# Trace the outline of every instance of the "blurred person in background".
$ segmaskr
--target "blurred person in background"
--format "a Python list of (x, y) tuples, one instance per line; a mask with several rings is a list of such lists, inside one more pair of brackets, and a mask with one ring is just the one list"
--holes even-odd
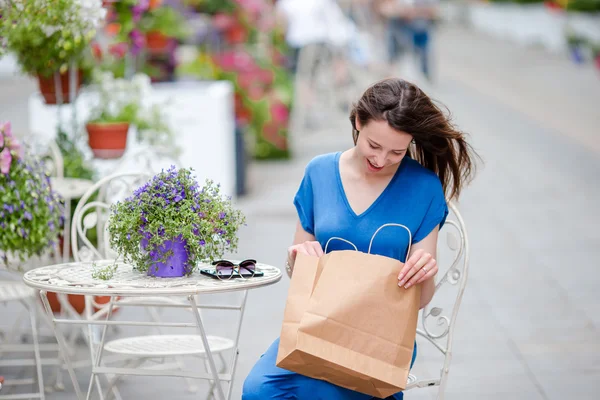
[(438, 17), (439, 11), (439, 5), (438, 0), (373, 0), (373, 5), (378, 13), (387, 20), (386, 37), (388, 49), (388, 60), (392, 69), (392, 74), (396, 74), (394, 70), (396, 62), (410, 51), (416, 54), (421, 71), (425, 78), (431, 81), (430, 46), (432, 32), (434, 23)]
[[(275, 5), (278, 24), (285, 33), (286, 41), (292, 52), (290, 63), (290, 68), (295, 75), (301, 104), (309, 105), (315, 102), (317, 87), (324, 92), (318, 94), (321, 99), (327, 99), (327, 103), (335, 104), (337, 91), (348, 83), (350, 79), (347, 66), (345, 53), (355, 32), (354, 23), (348, 18), (335, 0), (278, 0)], [(307, 122), (309, 129), (315, 128), (320, 124), (316, 121), (322, 117), (316, 112), (308, 113)]]
[[(300, 51), (307, 46), (311, 45), (316, 47), (325, 48), (333, 52), (334, 58), (341, 48), (347, 45), (351, 37), (353, 29), (353, 24), (345, 15), (335, 0), (277, 0), (275, 6), (278, 24), (285, 32), (286, 41), (292, 52), (291, 69), (296, 72), (298, 65)], [(339, 63), (336, 67), (343, 68)]]

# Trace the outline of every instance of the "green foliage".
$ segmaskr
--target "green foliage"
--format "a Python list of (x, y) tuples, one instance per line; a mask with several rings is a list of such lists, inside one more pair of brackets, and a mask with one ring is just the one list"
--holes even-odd
[(39, 74), (48, 77), (57, 71), (66, 72), (71, 61), (78, 63), (85, 52), (89, 50), (89, 43), (94, 37), (100, 22), (104, 19), (105, 13), (101, 6), (100, 0), (83, 3), (76, 0), (7, 0), (2, 4), (0, 23), (0, 35), (6, 50), (14, 53), (23, 71), (30, 74)]
[[(180, 239), (184, 241), (189, 258), (190, 273), (198, 262), (206, 259), (213, 260), (220, 257), (228, 250), (235, 250), (238, 244), (237, 231), (245, 221), (243, 214), (234, 208), (230, 198), (223, 197), (220, 192), (220, 187), (208, 179), (201, 189), (192, 174), (192, 169), (178, 169), (172, 166), (169, 170), (160, 172), (150, 181), (135, 191), (131, 197), (112, 206), (108, 224), (111, 246), (139, 271), (147, 271), (152, 261), (165, 262), (171, 254), (158, 251), (166, 241)], [(148, 241), (146, 246), (141, 245), (143, 241)]]
[(184, 0), (184, 4), (188, 6), (195, 7), (197, 11), (208, 14), (226, 13), (229, 14), (235, 12), (237, 6), (234, 0)]
[(162, 6), (146, 12), (142, 17), (140, 23), (140, 30), (147, 33), (148, 32), (157, 31), (168, 37), (182, 40), (186, 38), (189, 34), (186, 21), (180, 13), (172, 7)]

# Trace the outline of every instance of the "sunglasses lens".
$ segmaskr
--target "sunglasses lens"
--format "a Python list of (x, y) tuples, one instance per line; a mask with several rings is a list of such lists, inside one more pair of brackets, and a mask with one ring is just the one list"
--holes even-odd
[(249, 271), (255, 271), (256, 267), (256, 263), (255, 262), (250, 260), (247, 260), (240, 263), (240, 268), (242, 268)]
[(221, 279), (229, 279), (233, 276), (234, 270), (233, 266), (227, 265), (217, 265), (216, 268), (216, 273), (218, 278)]
[(248, 260), (242, 262), (239, 266), (240, 270), (240, 275), (243, 277), (253, 277), (256, 271), (256, 266), (255, 262)]

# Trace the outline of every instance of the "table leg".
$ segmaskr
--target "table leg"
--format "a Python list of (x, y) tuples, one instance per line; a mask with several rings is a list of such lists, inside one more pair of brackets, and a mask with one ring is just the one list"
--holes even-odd
[(79, 400), (83, 400), (82, 392), (74, 372), (65, 339), (60, 329), (57, 328), (54, 315), (52, 311), (45, 291), (40, 291), (40, 296), (49, 320), (51, 323), (51, 327), (56, 337), (61, 354), (66, 364), (67, 369), (73, 385), (76, 395)]
[[(212, 373), (214, 382), (218, 393), (218, 397), (222, 400), (226, 399), (221, 383), (214, 359), (209, 344), (204, 326), (199, 311), (195, 298), (192, 294), (188, 298), (191, 305), (193, 313), (196, 319), (198, 330), (202, 340), (210, 368), (210, 372)], [(231, 388), (231, 382), (230, 385)]]
[[(95, 371), (99, 367), (101, 363), (108, 324), (103, 325), (101, 339), (96, 350), (96, 355), (93, 354), (93, 339), (91, 336), (90, 338), (92, 353), (92, 357), (93, 365), (86, 399), (89, 400), (93, 391), (93, 385), (95, 381), (99, 393), (100, 399), (104, 400), (104, 397), (100, 383), (99, 377)], [(105, 321), (109, 321), (113, 311), (114, 305), (114, 298), (111, 297), (108, 310), (106, 314)], [(86, 311), (87, 317), (89, 322), (92, 316), (88, 314), (92, 305), (90, 300), (86, 296)], [(90, 328), (90, 336), (93, 334)]]
[(246, 303), (248, 295), (248, 291), (246, 290), (243, 297), (242, 302), (240, 306), (240, 312), (237, 329), (233, 355), (232, 355), (231, 379), (227, 396), (227, 400), (231, 399), (233, 385), (237, 364), (237, 359), (239, 355), (239, 341), (241, 332), (241, 328), (243, 320), (245, 308)]

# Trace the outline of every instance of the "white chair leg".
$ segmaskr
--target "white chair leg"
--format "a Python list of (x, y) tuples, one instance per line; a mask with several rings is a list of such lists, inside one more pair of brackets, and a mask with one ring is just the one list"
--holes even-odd
[(42, 370), (42, 365), (39, 346), (38, 337), (37, 323), (36, 318), (36, 308), (32, 301), (28, 303), (28, 308), (30, 316), (30, 320), (32, 332), (36, 370), (37, 375), (38, 379), (38, 386), (41, 400), (45, 400), (45, 395), (43, 379)]

